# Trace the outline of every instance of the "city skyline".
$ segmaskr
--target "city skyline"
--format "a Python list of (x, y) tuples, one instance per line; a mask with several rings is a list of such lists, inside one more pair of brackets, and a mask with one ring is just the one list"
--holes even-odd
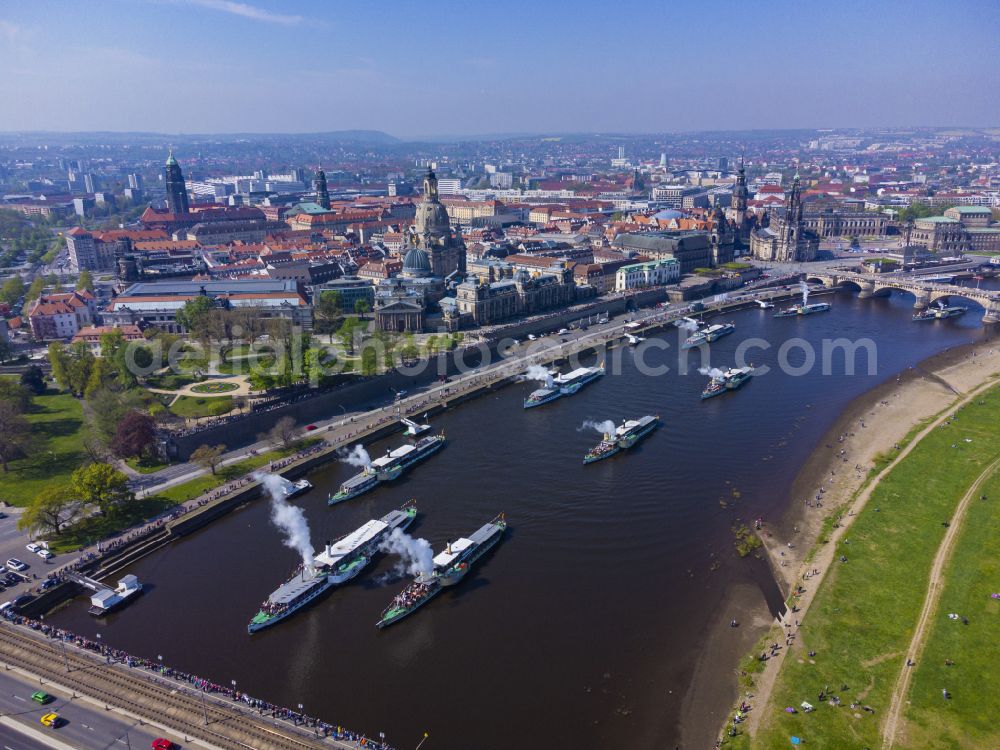
[[(0, 131), (133, 131), (175, 133), (302, 133), (375, 129), (405, 140), (456, 135), (607, 132), (632, 133), (831, 128), (991, 126), (999, 122), (1000, 83), (984, 74), (997, 56), (995, 40), (1000, 24), (989, 2), (955, 2), (946, 13), (931, 3), (887, 3), (874, 10), (857, 3), (815, 8), (777, 1), (751, 6), (731, 4), (619, 4), (610, 9), (593, 3), (491, 6), (489, 11), (449, 3), (340, 8), (321, 3), (231, 2), (227, 0), (166, 0), (132, 4), (110, 0), (92, 5), (13, 4), (0, 19), (0, 61), (9, 73), (0, 85), (0, 97), (25, 104), (0, 115)], [(108, 106), (118, 96), (128, 104)]]

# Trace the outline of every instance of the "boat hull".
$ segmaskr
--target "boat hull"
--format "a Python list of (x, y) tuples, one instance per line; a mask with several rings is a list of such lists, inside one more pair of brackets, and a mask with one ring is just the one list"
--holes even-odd
[(314, 602), (322, 595), (335, 585), (328, 576), (322, 584), (318, 585), (305, 597), (299, 602), (279, 614), (260, 622), (251, 621), (247, 627), (248, 634), (252, 634), (277, 624), (282, 621), (288, 618), (310, 604)]

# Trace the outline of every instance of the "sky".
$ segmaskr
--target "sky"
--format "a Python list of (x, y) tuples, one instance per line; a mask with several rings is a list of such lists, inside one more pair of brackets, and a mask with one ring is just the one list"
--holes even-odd
[(372, 128), (400, 137), (507, 133), (625, 132), (885, 126), (1000, 126), (1000, 3), (996, 0), (796, 0), (719, 0), (715, 2), (603, 0), (245, 0), (3, 0), (0, 9), (0, 131), (298, 132)]

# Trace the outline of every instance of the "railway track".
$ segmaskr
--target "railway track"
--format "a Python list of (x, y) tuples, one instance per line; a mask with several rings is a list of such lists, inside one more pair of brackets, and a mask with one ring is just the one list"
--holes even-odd
[(315, 750), (320, 747), (350, 747), (343, 743), (298, 735), (293, 730), (271, 725), (250, 709), (240, 711), (237, 705), (221, 707), (212, 699), (197, 695), (198, 691), (161, 681), (142, 670), (107, 663), (100, 657), (83, 652), (71, 645), (61, 646), (60, 642), (4, 622), (0, 626), (0, 660), (51, 681), (75, 690), (93, 699), (167, 726), (176, 731), (226, 750)]

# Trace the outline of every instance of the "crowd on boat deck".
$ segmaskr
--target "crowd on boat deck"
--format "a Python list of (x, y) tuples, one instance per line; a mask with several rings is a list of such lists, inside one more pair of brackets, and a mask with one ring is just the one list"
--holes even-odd
[(12, 624), (32, 629), (50, 638), (105, 657), (106, 664), (119, 663), (133, 669), (143, 670), (164, 679), (187, 684), (205, 693), (218, 695), (244, 704), (262, 716), (267, 716), (311, 728), (323, 736), (354, 743), (372, 750), (394, 750), (390, 745), (308, 715), (288, 709), (249, 695), (232, 687), (218, 684), (192, 674), (174, 669), (158, 661), (132, 655), (123, 650), (114, 648), (100, 641), (92, 641), (62, 628), (55, 627), (8, 611), (1, 616)]
[(411, 584), (393, 599), (390, 609), (398, 608), (401, 609), (410, 609), (428, 594), (436, 585), (436, 583), (418, 583), (416, 582)]
[(615, 441), (606, 440), (602, 440), (598, 445), (591, 449), (590, 453), (593, 455), (600, 455), (609, 452), (618, 446)]

